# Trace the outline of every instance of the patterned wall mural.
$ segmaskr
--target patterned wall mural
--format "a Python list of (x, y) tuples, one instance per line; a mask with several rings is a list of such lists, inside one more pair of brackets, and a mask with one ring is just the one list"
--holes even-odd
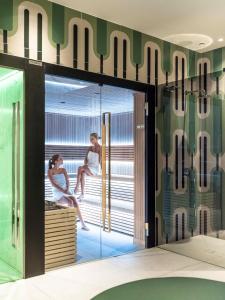
[(224, 211), (225, 207), (224, 191), (225, 183), (225, 141), (222, 130), (225, 126), (225, 106), (224, 102), (225, 82), (224, 76), (222, 71), (225, 66), (225, 48), (218, 49), (204, 54), (197, 53), (119, 25), (43, 0), (24, 1), (20, 0), (0, 0), (0, 51), (7, 54), (39, 60), (54, 64), (60, 64), (65, 66), (155, 85), (156, 89), (156, 205), (157, 209), (156, 218), (157, 244), (186, 238), (193, 235), (202, 234), (209, 234), (220, 236), (220, 229), (224, 229), (225, 225)]
[(198, 71), (198, 63), (206, 61), (208, 65), (208, 72), (213, 72), (221, 70), (223, 66), (222, 59), (225, 55), (223, 48), (216, 51), (208, 53), (203, 56), (197, 53), (127, 28), (50, 2), (46, 0), (35, 0), (31, 1), (15, 0), (0, 0), (0, 51), (6, 53), (18, 56), (41, 60), (54, 64), (58, 63), (72, 68), (76, 68), (132, 80), (138, 80), (142, 82), (158, 85), (168, 81), (175, 81), (175, 57), (178, 56), (178, 79), (181, 79), (182, 74), (182, 60), (184, 60), (184, 73), (185, 77), (197, 75)]

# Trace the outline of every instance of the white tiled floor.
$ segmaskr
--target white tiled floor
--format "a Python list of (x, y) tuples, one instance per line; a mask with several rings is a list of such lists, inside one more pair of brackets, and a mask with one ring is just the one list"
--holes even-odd
[(42, 276), (7, 284), (0, 285), (0, 300), (46, 300), (50, 299), (55, 300), (89, 300), (97, 294), (111, 287), (127, 282), (144, 278), (174, 276), (187, 276), (211, 279), (217, 280), (225, 282), (225, 269), (211, 265), (174, 253), (157, 248), (140, 251), (130, 254), (99, 261), (91, 262), (52, 271)]
[(225, 268), (225, 240), (213, 237), (202, 235), (198, 235), (198, 236), (172, 243), (161, 245), (160, 248), (171, 251), (175, 252), (175, 253), (183, 255), (215, 265)]

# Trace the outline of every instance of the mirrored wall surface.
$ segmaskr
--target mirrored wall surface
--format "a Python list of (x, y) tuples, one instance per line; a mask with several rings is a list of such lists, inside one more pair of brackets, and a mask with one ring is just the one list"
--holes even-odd
[(172, 83), (163, 85), (158, 87), (158, 102), (156, 108), (156, 200), (156, 244), (164, 249), (220, 266), (225, 267), (225, 195), (224, 191), (225, 185), (225, 162), (224, 158), (225, 152), (225, 89), (223, 73), (207, 74), (206, 64), (200, 64), (199, 76), (185, 80), (178, 80)]

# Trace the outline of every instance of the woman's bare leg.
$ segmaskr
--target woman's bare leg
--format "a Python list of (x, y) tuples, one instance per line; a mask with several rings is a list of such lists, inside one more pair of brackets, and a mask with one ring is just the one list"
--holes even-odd
[(93, 175), (89, 169), (88, 166), (84, 166), (82, 167), (81, 180), (81, 195), (84, 195), (85, 181), (85, 174), (89, 176), (92, 176)]
[(78, 216), (82, 226), (82, 228), (85, 228), (86, 230), (87, 227), (83, 219), (80, 209), (75, 197), (71, 196), (68, 196), (69, 199), (72, 200), (74, 208), (75, 207), (76, 207)]
[(82, 228), (88, 230), (89, 230), (84, 221), (78, 204), (75, 197), (69, 195), (67, 196), (62, 197), (58, 202), (57, 200), (57, 203), (64, 207), (75, 207), (77, 210), (77, 214), (81, 223)]
[(93, 175), (89, 169), (88, 166), (84, 165), (86, 166), (82, 166), (78, 168), (77, 183), (75, 187), (74, 192), (77, 193), (79, 188), (79, 184), (81, 184), (81, 193), (82, 197), (84, 195), (84, 191), (85, 183), (84, 176), (85, 174), (89, 176), (92, 176)]
[(79, 185), (81, 181), (82, 167), (81, 165), (78, 169), (77, 177), (77, 181), (74, 191), (74, 193), (77, 193), (79, 188)]
[(82, 172), (81, 177), (81, 195), (84, 195), (85, 179), (85, 174), (86, 173)]

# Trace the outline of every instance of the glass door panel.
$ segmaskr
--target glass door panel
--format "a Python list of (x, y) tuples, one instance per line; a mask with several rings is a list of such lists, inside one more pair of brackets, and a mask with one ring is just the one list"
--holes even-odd
[[(144, 118), (144, 95), (139, 95), (130, 90), (87, 82), (58, 76), (46, 75), (46, 131), (45, 135), (46, 141), (46, 161), (45, 198), (46, 202), (51, 202), (53, 198), (51, 184), (47, 176), (49, 159), (55, 154), (60, 154), (63, 158), (63, 164), (69, 176), (71, 190), (76, 191), (75, 196), (89, 231), (83, 230), (79, 221), (77, 225), (76, 247), (77, 251), (75, 263), (80, 263), (111, 256), (118, 255), (139, 249), (144, 247)], [(95, 173), (79, 176), (79, 170), (85, 166), (93, 169), (93, 162), (95, 166)], [(101, 145), (101, 152), (97, 162), (99, 171), (96, 167), (96, 149)], [(136, 153), (142, 153), (139, 162), (139, 168), (135, 168)], [(141, 144), (137, 152), (134, 148), (137, 144)], [(96, 144), (96, 136), (100, 137), (97, 145)], [(141, 118), (137, 118), (138, 108)], [(140, 175), (142, 171), (142, 177), (137, 177), (136, 173)]]
[(24, 215), (24, 83), (23, 72), (6, 68), (0, 67), (0, 163), (2, 171), (0, 173), (0, 262), (0, 283), (6, 282), (18, 279), (23, 277), (24, 267), (23, 255), (24, 251), (23, 221)]
[[(135, 169), (135, 145), (136, 137), (140, 138), (140, 134), (144, 134), (144, 100), (144, 95), (127, 89), (103, 85), (101, 88), (101, 110), (102, 130), (101, 134), (102, 138), (102, 236), (101, 241), (102, 257), (116, 256), (133, 251), (144, 248), (144, 193), (139, 197), (135, 188), (137, 180)], [(137, 124), (136, 120), (135, 103), (138, 100), (143, 119)], [(139, 153), (143, 152), (141, 159), (144, 167), (144, 139), (139, 149)], [(138, 230), (142, 233), (143, 237), (141, 242), (141, 237), (137, 235)], [(144, 168), (140, 167), (138, 173), (144, 172)], [(144, 186), (144, 176), (139, 186)], [(136, 135), (136, 124), (139, 132)], [(141, 208), (142, 214), (137, 211)]]
[(46, 166), (45, 177), (45, 199), (47, 204), (52, 203), (53, 197), (51, 184), (47, 176), (49, 159), (55, 154), (60, 154), (63, 158), (63, 165), (68, 174), (70, 183), (70, 189), (73, 193), (77, 185), (75, 196), (81, 211), (81, 213), (89, 231), (83, 230), (80, 222), (77, 223), (76, 242), (76, 256), (73, 262), (80, 263), (102, 258), (101, 257), (101, 216), (102, 212), (101, 199), (101, 172), (99, 167), (99, 173), (94, 176), (89, 176), (86, 174), (79, 175), (80, 168), (87, 164), (86, 160), (90, 147), (93, 146), (91, 142), (91, 134), (97, 134), (100, 138), (101, 134), (100, 92), (100, 86), (97, 84), (59, 76), (46, 75), (46, 95), (45, 116), (46, 120), (45, 137), (45, 162)]

